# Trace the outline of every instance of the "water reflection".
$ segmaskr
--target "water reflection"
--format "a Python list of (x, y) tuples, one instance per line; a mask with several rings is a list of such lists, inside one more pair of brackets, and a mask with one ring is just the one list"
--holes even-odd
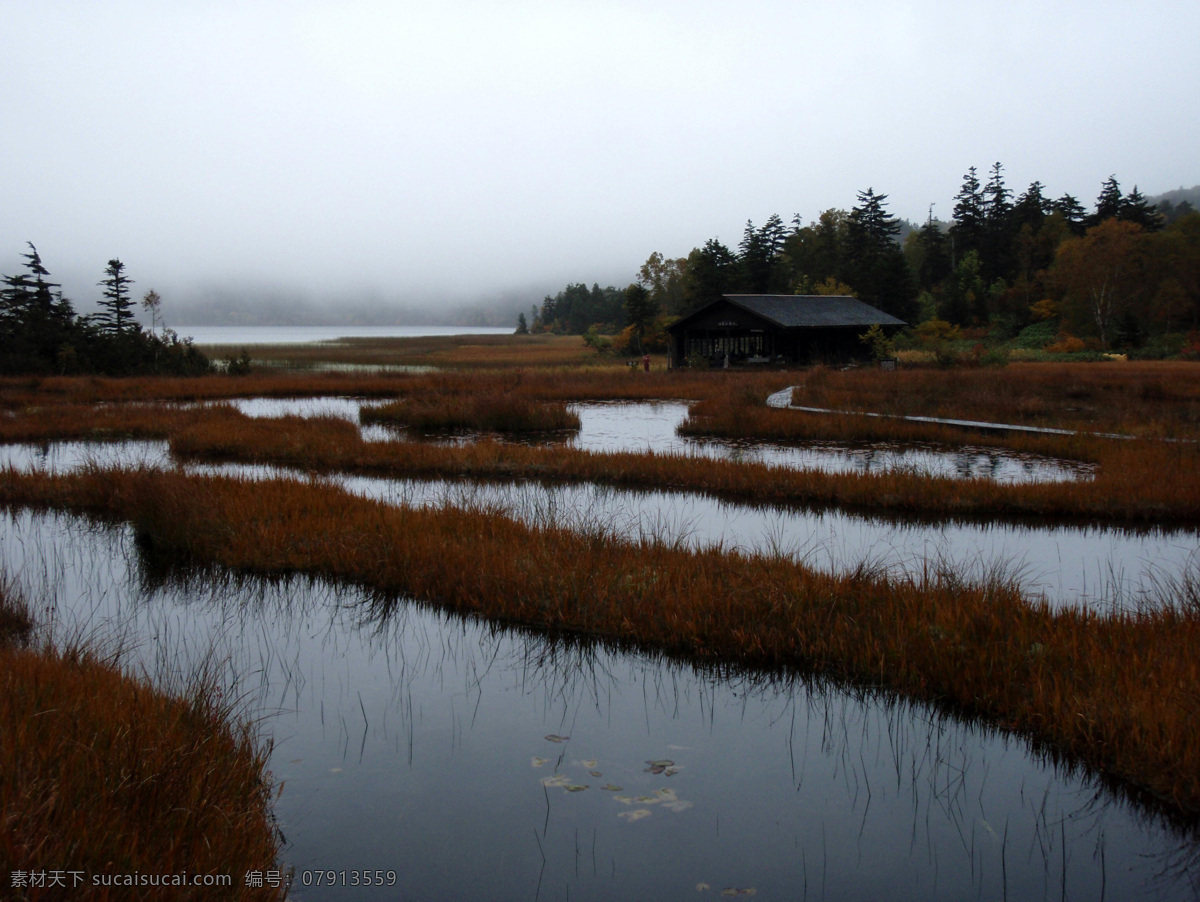
[(1193, 898), (1196, 842), (1079, 774), (1056, 768), (1014, 740), (890, 697), (791, 676), (702, 669), (593, 643), (511, 631), (313, 580), (269, 581), (181, 571), (140, 557), (128, 530), (87, 527), (69, 516), (20, 514), (0, 520), (0, 561), (30, 595), (50, 599), (45, 616), (58, 636), (88, 634), (125, 643), (128, 664), (169, 685), (214, 662), (275, 742), (270, 767), (285, 786), (276, 810), (288, 842), (286, 858), (296, 869), (395, 869), (401, 883), (385, 893), (358, 887), (294, 891), (293, 898), (558, 899), (720, 897), (723, 890), (754, 890), (759, 898)]
[(1008, 483), (1068, 481), (1091, 478), (1094, 469), (1089, 465), (1000, 449), (965, 446), (949, 449), (926, 445), (902, 445), (891, 443), (852, 445), (827, 442), (793, 445), (745, 440), (682, 437), (675, 432), (687, 415), (687, 402), (630, 403), (626, 402), (594, 402), (569, 405), (581, 418), (582, 425), (578, 436), (569, 441), (572, 446), (589, 451), (653, 451), (764, 463), (775, 466), (835, 473), (859, 473), (908, 472), (920, 475), (959, 478), (986, 478)]
[[(1200, 569), (1200, 538), (1194, 530), (1128, 530), (1105, 527), (1029, 526), (1008, 524), (920, 523), (862, 517), (835, 510), (811, 511), (743, 505), (682, 492), (639, 492), (593, 485), (549, 486), (534, 482), (486, 483), (337, 476), (328, 479), (357, 494), (395, 504), (484, 508), (536, 525), (557, 526), (624, 539), (666, 542), (688, 548), (721, 547), (788, 557), (825, 572), (844, 572), (864, 566), (889, 573), (921, 575), (940, 568), (968, 580), (1017, 580), (1028, 597), (1044, 598), (1056, 605), (1079, 605), (1102, 609), (1159, 604), (1161, 586)], [(0, 466), (65, 473), (86, 466), (174, 466), (165, 442), (86, 443), (68, 442), (40, 446), (0, 445)], [(245, 478), (308, 477), (293, 471), (261, 465), (188, 465), (183, 468), (191, 473), (216, 473)]]
[[(593, 402), (569, 404), (569, 408), (580, 417), (582, 428), (562, 441), (582, 451), (667, 453), (762, 463), (786, 468), (867, 474), (899, 471), (948, 478), (984, 478), (1007, 483), (1070, 481), (1092, 478), (1093, 469), (1090, 465), (994, 448), (969, 446), (940, 448), (930, 445), (808, 443), (802, 446), (744, 440), (682, 437), (675, 432), (688, 413), (688, 402)], [(378, 403), (349, 398), (253, 398), (228, 401), (246, 415), (260, 417), (331, 415), (358, 423), (360, 405)], [(376, 425), (362, 426), (365, 441), (387, 441), (405, 435), (404, 431)], [(450, 440), (458, 444), (466, 440), (460, 436)]]

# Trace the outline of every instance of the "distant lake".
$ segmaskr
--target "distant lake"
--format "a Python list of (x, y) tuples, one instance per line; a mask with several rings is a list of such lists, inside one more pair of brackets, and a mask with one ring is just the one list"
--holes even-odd
[(231, 345), (235, 346), (297, 344), (304, 344), (336, 340), (342, 338), (375, 338), (474, 335), (499, 335), (512, 334), (515, 327), (461, 326), (376, 326), (330, 325), (326, 326), (182, 326), (174, 329), (182, 339), (190, 337), (196, 345)]

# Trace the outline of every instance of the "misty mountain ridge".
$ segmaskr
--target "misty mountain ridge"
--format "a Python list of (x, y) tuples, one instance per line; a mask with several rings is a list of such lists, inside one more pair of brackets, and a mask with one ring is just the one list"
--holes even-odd
[(512, 326), (519, 312), (529, 309), (529, 297), (540, 298), (538, 291), (507, 292), (491, 300), (458, 304), (448, 303), (441, 299), (402, 303), (377, 297), (319, 300), (280, 290), (264, 292), (244, 293), (235, 290), (209, 289), (193, 298), (174, 299), (164, 312), (169, 324), (177, 328), (192, 326), (431, 326), (494, 327)]

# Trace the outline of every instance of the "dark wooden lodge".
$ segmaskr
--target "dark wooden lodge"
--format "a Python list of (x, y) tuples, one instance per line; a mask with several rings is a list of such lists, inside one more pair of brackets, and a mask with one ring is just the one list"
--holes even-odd
[(855, 298), (847, 296), (780, 295), (732, 295), (727, 295), (678, 321), (668, 328), (671, 338), (670, 357), (676, 367), (701, 358), (713, 366), (723, 366), (727, 355), (731, 364), (845, 362), (869, 357), (869, 350), (859, 339), (872, 325), (879, 325), (891, 335), (907, 324)]

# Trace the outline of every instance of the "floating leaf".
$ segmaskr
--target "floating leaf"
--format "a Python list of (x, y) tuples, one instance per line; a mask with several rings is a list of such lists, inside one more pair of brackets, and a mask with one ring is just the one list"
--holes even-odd
[(679, 772), (679, 768), (674, 767), (670, 767), (663, 770), (664, 775), (669, 777), (674, 775)]
[(601, 787), (599, 787), (603, 790), (617, 792), (622, 791), (622, 787), (609, 783)]
[(580, 762), (583, 767), (593, 770), (598, 767), (598, 760), (594, 759), (587, 759)]
[(588, 785), (574, 784), (564, 785), (564, 789), (569, 792), (578, 792), (583, 791), (589, 788)]
[(658, 775), (663, 773), (665, 769), (664, 767), (654, 765), (644, 769), (643, 772)]
[(650, 760), (646, 761), (646, 764), (652, 767), (658, 767), (665, 768), (674, 766), (675, 762), (671, 760), (663, 759), (659, 760)]
[(570, 785), (571, 781), (566, 775), (559, 774), (544, 778), (540, 781), (544, 786), (551, 787), (558, 787)]
[(642, 808), (618, 813), (617, 817), (627, 819), (630, 823), (650, 816), (652, 812), (648, 809)]
[(563, 743), (571, 738), (568, 736), (561, 736), (557, 734), (547, 734), (544, 738), (549, 741), (556, 743)]
[(673, 802), (678, 800), (674, 790), (670, 789), (659, 789), (654, 792), (653, 795), (658, 801), (669, 802)]
[(540, 757), (534, 756), (531, 761), (531, 766), (535, 768), (539, 768), (543, 766), (547, 763), (549, 759)]
[(626, 805), (631, 805), (636, 801), (633, 797), (623, 796), (615, 796), (614, 799), (619, 802)]

